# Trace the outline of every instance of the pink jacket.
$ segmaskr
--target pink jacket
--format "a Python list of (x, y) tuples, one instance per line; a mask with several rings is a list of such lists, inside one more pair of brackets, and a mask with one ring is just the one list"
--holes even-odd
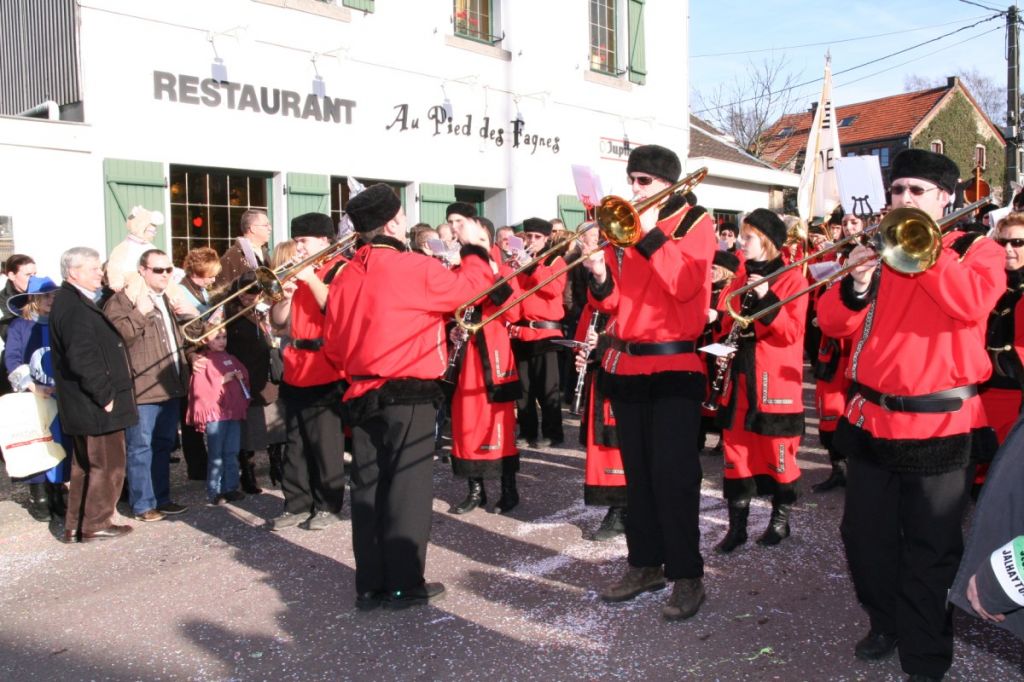
[[(220, 421), (245, 420), (249, 403), (248, 391), (249, 377), (245, 366), (234, 356), (226, 352), (218, 352), (207, 350), (202, 353), (208, 361), (202, 370), (193, 370), (190, 385), (188, 410), (186, 416), (186, 421), (200, 432), (204, 432), (206, 423)], [(244, 385), (235, 379), (224, 384), (224, 376), (237, 370), (242, 372)]]

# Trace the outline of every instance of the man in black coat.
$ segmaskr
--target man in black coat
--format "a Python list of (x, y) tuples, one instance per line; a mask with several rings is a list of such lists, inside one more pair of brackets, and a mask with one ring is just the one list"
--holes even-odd
[(1021, 485), (1024, 480), (1024, 459), (1020, 456), (1024, 445), (1024, 416), (1018, 420), (1000, 448), (989, 470), (974, 514), (965, 552), (948, 599), (967, 613), (995, 623), (1024, 640), (1024, 523), (1024, 493)]
[(64, 281), (56, 296), (50, 315), (51, 344), (59, 412), (63, 431), (75, 441), (64, 535), (65, 542), (81, 542), (119, 537), (131, 531), (131, 526), (112, 524), (112, 518), (123, 484), (126, 463), (125, 428), (135, 424), (138, 420), (131, 369), (122, 337), (94, 303), (102, 287), (102, 270), (99, 254), (88, 247), (74, 247), (61, 255), (61, 274)]

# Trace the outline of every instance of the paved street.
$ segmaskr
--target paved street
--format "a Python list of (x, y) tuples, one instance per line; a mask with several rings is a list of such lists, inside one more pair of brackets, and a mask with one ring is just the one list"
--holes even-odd
[[(726, 510), (720, 495), (721, 460), (703, 453), (705, 476), (701, 520), (708, 598), (700, 613), (689, 622), (665, 623), (658, 612), (667, 592), (646, 595), (622, 606), (600, 603), (595, 590), (617, 576), (624, 566), (625, 541), (598, 544), (587, 540), (604, 513), (581, 505), (583, 453), (577, 449), (524, 452), (520, 486), (524, 503), (507, 518), (480, 509), (460, 518), (446, 513), (464, 494), (464, 482), (452, 480), (448, 466), (436, 463), (432, 543), (428, 553), (428, 576), (448, 585), (448, 597), (434, 605), (404, 611), (359, 613), (354, 609), (353, 564), (347, 499), (345, 522), (320, 533), (293, 529), (274, 535), (260, 526), (280, 509), (280, 490), (271, 490), (228, 507), (203, 507), (202, 483), (185, 481), (184, 463), (172, 465), (175, 498), (193, 508), (177, 519), (141, 525), (126, 539), (69, 546), (56, 541), (63, 526), (33, 522), (23, 508), (25, 488), (0, 484), (0, 679), (9, 680), (893, 680), (903, 679), (896, 658), (870, 665), (852, 657), (853, 643), (868, 629), (865, 615), (855, 602), (837, 530), (843, 492), (802, 496), (792, 515), (793, 536), (774, 549), (753, 544), (768, 520), (770, 502), (757, 500), (751, 514), (751, 542), (727, 558), (710, 551), (725, 529)], [(1021, 680), (1024, 661), (1021, 645), (1007, 634), (959, 614), (956, 662), (947, 680)], [(826, 476), (826, 456), (822, 450), (805, 446), (801, 462), (805, 469), (804, 488)], [(497, 496), (497, 482), (489, 483), (490, 510)], [(805, 443), (818, 445), (812, 422)], [(575, 422), (571, 422), (567, 443), (576, 442)], [(262, 457), (261, 481), (266, 484), (266, 460)]]

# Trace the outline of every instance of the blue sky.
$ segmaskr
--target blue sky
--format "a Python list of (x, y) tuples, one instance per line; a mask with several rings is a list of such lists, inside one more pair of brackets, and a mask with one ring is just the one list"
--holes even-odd
[[(841, 75), (841, 71), (937, 37), (995, 14), (987, 9), (955, 0), (911, 0), (827, 2), (806, 0), (766, 0), (733, 4), (714, 0), (690, 0), (690, 73), (692, 90), (710, 89), (720, 82), (728, 83), (748, 72), (750, 60), (761, 61), (773, 52), (722, 55), (718, 54), (774, 48), (775, 55), (785, 54), (789, 70), (798, 76), (800, 83), (822, 77), (825, 50), (831, 49), (833, 77), (833, 101), (840, 105), (904, 92), (904, 77), (911, 73), (930, 79), (947, 77), (959, 69), (977, 69), (1005, 87), (1006, 78), (1004, 16), (899, 55)], [(796, 89), (797, 101), (808, 105), (819, 97), (821, 82)], [(1004, 10), (1012, 3), (1005, 0), (975, 0), (979, 4)], [(807, 47), (793, 47), (811, 43), (826, 43)], [(889, 33), (893, 35), (864, 38)]]

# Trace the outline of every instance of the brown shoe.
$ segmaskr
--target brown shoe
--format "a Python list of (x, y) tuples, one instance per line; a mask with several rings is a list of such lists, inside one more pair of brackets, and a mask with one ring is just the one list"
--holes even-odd
[(705, 592), (701, 577), (692, 579), (683, 579), (675, 580), (672, 593), (667, 603), (663, 606), (662, 613), (663, 617), (668, 620), (681, 620), (689, 618), (696, 614), (705, 598)]
[(617, 582), (604, 589), (600, 594), (601, 599), (606, 602), (620, 602), (629, 600), (644, 592), (662, 590), (666, 585), (662, 566), (652, 567), (637, 567), (629, 566), (623, 577)]
[(151, 509), (134, 516), (136, 520), (144, 522), (153, 522), (162, 520), (166, 517), (164, 513), (155, 509)]
[(90, 532), (85, 532), (78, 534), (71, 530), (65, 531), (63, 539), (65, 543), (82, 542), (87, 542), (97, 540), (113, 539), (124, 536), (133, 530), (132, 526), (124, 525), (113, 525)]

